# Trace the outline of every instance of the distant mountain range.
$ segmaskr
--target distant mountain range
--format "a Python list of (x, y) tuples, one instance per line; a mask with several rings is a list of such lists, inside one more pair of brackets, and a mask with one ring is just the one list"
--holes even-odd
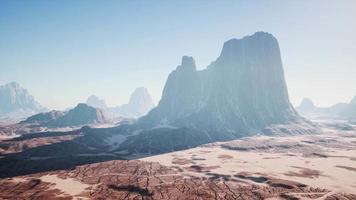
[(138, 118), (146, 114), (155, 106), (151, 97), (146, 88), (142, 87), (140, 87), (135, 89), (135, 91), (131, 94), (129, 102), (120, 106), (114, 107), (108, 107), (105, 102), (105, 101), (94, 95), (90, 96), (87, 100), (87, 104), (93, 107), (99, 108), (103, 109), (114, 116), (118, 117), (133, 118)]
[(305, 98), (303, 99), (300, 105), (296, 107), (297, 110), (300, 114), (308, 116), (308, 115), (312, 115), (328, 117), (351, 120), (356, 120), (356, 96), (348, 103), (339, 103), (329, 107), (319, 107), (315, 106), (311, 99)]
[(17, 82), (12, 82), (5, 85), (0, 86), (0, 118), (22, 119), (37, 113), (47, 111), (47, 109), (39, 104), (32, 95), (30, 95), (28, 91), (20, 86)]

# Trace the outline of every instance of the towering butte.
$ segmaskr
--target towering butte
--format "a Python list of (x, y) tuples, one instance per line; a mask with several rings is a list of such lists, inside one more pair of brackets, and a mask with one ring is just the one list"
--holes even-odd
[(157, 107), (139, 120), (139, 124), (148, 127), (161, 127), (165, 125), (190, 128), (210, 132), (243, 133), (261, 129), (269, 125), (274, 124), (283, 123), (300, 119), (292, 106), (289, 100), (280, 53), (278, 42), (271, 34), (263, 32), (258, 32), (250, 36), (245, 37), (241, 39), (233, 39), (225, 42), (221, 53), (217, 60), (211, 64), (206, 69), (199, 71), (196, 70), (195, 62), (193, 58), (184, 56), (181, 65), (176, 68), (169, 76), (165, 85), (161, 99)]

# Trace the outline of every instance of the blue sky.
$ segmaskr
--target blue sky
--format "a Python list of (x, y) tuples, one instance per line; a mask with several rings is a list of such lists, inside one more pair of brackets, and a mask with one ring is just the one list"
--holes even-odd
[(179, 64), (182, 55), (190, 55), (195, 58), (198, 68), (202, 69), (217, 58), (221, 50), (223, 42), (232, 38), (238, 38), (260, 31), (270, 32), (279, 40), (291, 102), (298, 104), (303, 97), (310, 97), (317, 105), (326, 106), (339, 102), (349, 101), (356, 93), (356, 0), (336, 0), (332, 1), (314, 0), (287, 1), (283, 0), (257, 1), (199, 1), (140, 1), (136, 0), (76, 1), (55, 0), (51, 1), (36, 1), (2, 0), (0, 4), (0, 85), (14, 80), (29, 90), (42, 105), (54, 109), (63, 109), (84, 101), (90, 94), (95, 94), (106, 100), (109, 105), (117, 105), (127, 102), (130, 94), (136, 87), (145, 86), (150, 92), (157, 103), (160, 98), (163, 86), (168, 75)]

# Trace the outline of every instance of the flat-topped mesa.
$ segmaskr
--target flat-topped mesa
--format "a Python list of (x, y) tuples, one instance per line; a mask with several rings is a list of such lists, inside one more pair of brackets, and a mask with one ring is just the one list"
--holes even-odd
[(248, 132), (261, 129), (266, 126), (277, 123), (283, 123), (299, 119), (299, 117), (290, 103), (285, 80), (278, 42), (271, 34), (263, 32), (258, 32), (250, 36), (245, 37), (241, 39), (233, 39), (225, 42), (220, 56), (206, 70), (196, 71), (193, 58), (187, 57), (183, 57), (181, 66), (171, 73), (168, 78), (159, 105), (146, 116), (141, 119), (140, 122), (153, 126), (164, 123), (179, 127), (188, 127), (211, 132)]
[(224, 43), (223, 48), (220, 55), (220, 58), (228, 59), (229, 58), (234, 60), (243, 62), (244, 61), (251, 61), (250, 59), (254, 57), (245, 57), (246, 55), (253, 56), (256, 58), (259, 56), (270, 56), (270, 52), (278, 53), (277, 58), (280, 58), (279, 53), (279, 47), (278, 42), (275, 37), (271, 34), (264, 32), (257, 32), (250, 36), (243, 37), (242, 39), (233, 39), (229, 40)]

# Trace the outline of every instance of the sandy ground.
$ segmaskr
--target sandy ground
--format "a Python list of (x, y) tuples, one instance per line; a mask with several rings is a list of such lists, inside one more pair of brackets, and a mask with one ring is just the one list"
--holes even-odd
[[(63, 192), (67, 195), (73, 196), (75, 200), (77, 198), (75, 197), (85, 191), (86, 188), (90, 187), (90, 185), (88, 185), (77, 180), (70, 178), (63, 179), (58, 177), (55, 175), (47, 175), (40, 177), (40, 179), (45, 182), (51, 183), (53, 184), (53, 188), (57, 189)], [(83, 199), (81, 196), (80, 199)]]
[[(315, 135), (293, 136), (274, 138), (263, 136), (258, 136), (222, 143), (211, 144), (187, 150), (143, 158), (142, 161), (158, 162), (163, 165), (176, 167), (181, 169), (183, 174), (187, 176), (193, 175), (204, 176), (211, 176), (212, 174), (227, 175), (246, 174), (257, 177), (263, 176), (267, 176), (300, 182), (309, 186), (314, 187), (325, 188), (335, 192), (356, 193), (356, 133), (352, 132), (345, 135), (333, 134), (326, 135)], [(262, 184), (254, 181), (244, 179), (240, 181), (249, 184)], [(239, 148), (234, 149), (235, 145)]]
[[(70, 196), (74, 199), (87, 199), (87, 198), (80, 194), (84, 193), (88, 188), (94, 186), (92, 185), (86, 184), (78, 180), (71, 178), (68, 177), (64, 179), (57, 176), (58, 175), (52, 174), (48, 174), (40, 176), (35, 178), (39, 178), (42, 181), (50, 184), (50, 187), (46, 190), (52, 190), (54, 189), (59, 191), (60, 196), (66, 197)], [(23, 183), (27, 181), (34, 180), (34, 177), (14, 177), (8, 180), (11, 182), (19, 183)]]

